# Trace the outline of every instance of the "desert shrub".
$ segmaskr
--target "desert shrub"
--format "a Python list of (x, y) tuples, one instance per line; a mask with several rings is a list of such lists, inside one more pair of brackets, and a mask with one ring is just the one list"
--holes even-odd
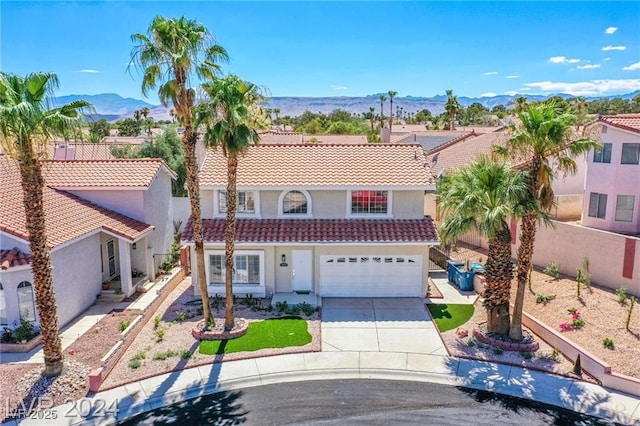
[(35, 330), (33, 324), (28, 320), (24, 318), (21, 318), (20, 325), (14, 328), (13, 332), (16, 342), (28, 341), (35, 336)]
[(156, 315), (153, 320), (154, 322), (154, 329), (157, 329), (160, 325), (162, 320), (160, 316), (158, 315)]
[(159, 352), (155, 354), (154, 353), (153, 359), (156, 360), (164, 360), (168, 358), (180, 355), (179, 351), (169, 349), (169, 350), (163, 352)]
[(286, 313), (289, 307), (287, 301), (279, 301), (281, 302), (276, 302), (275, 306), (276, 310), (277, 313), (281, 314)]
[(627, 301), (629, 297), (628, 293), (628, 289), (624, 286), (622, 286), (617, 289), (616, 289), (615, 293), (617, 297), (619, 303), (622, 305), (626, 304)]
[(154, 333), (158, 342), (162, 341), (166, 333), (166, 331), (164, 328), (160, 327), (156, 329), (155, 328)]
[(493, 349), (493, 353), (496, 355), (502, 355), (504, 351), (503, 350), (502, 348), (496, 347)]
[(614, 348), (614, 343), (612, 339), (607, 337), (603, 339), (603, 346), (608, 349), (613, 350)]
[(548, 266), (542, 271), (546, 274), (553, 277), (555, 280), (559, 279), (560, 275), (560, 264), (556, 262), (550, 262), (549, 266)]
[(181, 353), (181, 358), (183, 359), (187, 359), (191, 358), (193, 354), (192, 353), (191, 351), (184, 349)]
[(120, 332), (122, 332), (128, 328), (131, 322), (132, 321), (126, 320), (121, 320), (119, 324), (119, 328)]
[(187, 320), (188, 317), (186, 312), (182, 311), (181, 311), (177, 313), (177, 315), (176, 320), (181, 323)]
[(129, 364), (128, 364), (130, 368), (135, 369), (139, 368), (142, 364), (142, 359), (143, 361), (146, 357), (146, 353), (143, 351), (139, 351), (130, 359)]
[(306, 302), (302, 302), (299, 306), (302, 312), (307, 316), (311, 316), (316, 310), (317, 309), (310, 304)]
[(300, 315), (301, 309), (300, 305), (294, 305), (289, 307), (288, 307), (285, 312), (288, 315), (293, 315), (295, 316)]

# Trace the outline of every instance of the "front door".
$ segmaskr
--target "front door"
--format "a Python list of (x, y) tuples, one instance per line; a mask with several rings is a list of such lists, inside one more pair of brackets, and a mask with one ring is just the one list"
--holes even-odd
[(300, 292), (311, 292), (313, 288), (312, 262), (313, 258), (311, 250), (292, 250), (292, 266), (291, 271), (292, 277), (292, 290)]

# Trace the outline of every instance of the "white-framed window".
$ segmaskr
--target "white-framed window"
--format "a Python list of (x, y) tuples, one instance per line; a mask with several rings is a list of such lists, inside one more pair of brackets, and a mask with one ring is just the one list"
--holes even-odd
[(629, 164), (636, 165), (640, 164), (640, 143), (622, 143), (622, 149), (621, 164)]
[(8, 323), (6, 311), (6, 302), (3, 285), (0, 282), (0, 325), (8, 325)]
[(590, 198), (588, 212), (588, 216), (593, 217), (604, 219), (606, 216), (606, 212), (607, 194), (592, 193), (590, 193)]
[(635, 200), (635, 196), (631, 195), (618, 195), (616, 201), (615, 221), (626, 222), (633, 222), (633, 213)]
[(601, 148), (594, 149), (593, 163), (611, 163), (612, 143), (604, 143)]
[[(243, 190), (241, 191), (237, 191), (237, 214), (256, 214), (256, 191), (249, 191)], [(227, 211), (227, 192), (222, 190), (218, 191), (218, 214), (225, 214)]]
[[(234, 255), (234, 270), (232, 282), (234, 286), (251, 285), (264, 286), (264, 252), (259, 250), (253, 251), (236, 251)], [(207, 260), (206, 264), (207, 282), (211, 285), (224, 285), (226, 272), (224, 251), (207, 251)]]
[(391, 210), (392, 192), (387, 190), (372, 190), (366, 189), (364, 190), (357, 190), (347, 191), (347, 209), (348, 207), (347, 216), (361, 216), (365, 217), (378, 216), (382, 216), (387, 217), (391, 216)]
[(306, 190), (291, 190), (289, 191), (284, 191), (280, 194), (278, 202), (278, 215), (282, 217), (311, 217), (312, 213), (311, 196)]
[(18, 303), (20, 319), (25, 319), (32, 322), (36, 320), (35, 309), (33, 287), (31, 283), (27, 281), (23, 281), (17, 285)]

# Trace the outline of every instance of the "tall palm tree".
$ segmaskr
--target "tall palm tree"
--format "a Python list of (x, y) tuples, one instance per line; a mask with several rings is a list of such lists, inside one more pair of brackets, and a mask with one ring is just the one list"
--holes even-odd
[(527, 178), (526, 173), (516, 170), (505, 164), (498, 164), (486, 156), (480, 156), (464, 168), (452, 175), (445, 175), (439, 185), (438, 190), (440, 197), (440, 209), (445, 218), (440, 227), (440, 236), (443, 242), (457, 241), (457, 237), (472, 229), (476, 229), (489, 240), (489, 252), (485, 267), (486, 273), (486, 281), (483, 304), (487, 312), (487, 327), (489, 332), (504, 335), (509, 333), (509, 312), (510, 290), (513, 271), (511, 256), (511, 237), (508, 221), (511, 217), (519, 214), (521, 203), (527, 192)]
[(152, 21), (146, 34), (132, 34), (131, 39), (136, 44), (131, 53), (133, 63), (143, 73), (142, 92), (146, 97), (153, 89), (158, 88), (158, 95), (161, 102), (165, 107), (171, 102), (179, 123), (184, 129), (182, 137), (187, 172), (186, 183), (189, 196), (196, 257), (197, 277), (203, 303), (203, 314), (206, 323), (211, 323), (213, 319), (209, 304), (205, 270), (203, 234), (198, 177), (198, 166), (196, 156), (197, 130), (194, 126), (194, 111), (195, 89), (193, 88), (194, 78), (213, 79), (220, 71), (220, 62), (228, 59), (227, 53), (223, 47), (214, 42), (211, 35), (204, 26), (196, 21), (182, 17), (178, 19), (157, 16)]
[(395, 91), (390, 90), (388, 92), (390, 103), (390, 111), (389, 124), (389, 128), (390, 134), (392, 130), (393, 118), (393, 102), (394, 98), (397, 94), (397, 92)]
[(135, 110), (133, 114), (134, 118), (137, 121), (135, 122), (140, 122), (142, 117), (142, 111), (140, 110)]
[(32, 73), (23, 77), (0, 72), (0, 145), (8, 157), (17, 160), (21, 176), (25, 210), (36, 302), (40, 319), (40, 327), (42, 336), (45, 367), (44, 376), (57, 376), (62, 372), (63, 358), (52, 273), (52, 267), (47, 241), (43, 199), (44, 182), (40, 157), (48, 149), (47, 145), (53, 137), (75, 127), (83, 120), (82, 109), (90, 109), (91, 105), (84, 101), (75, 101), (54, 109), (49, 109), (49, 103), (54, 91), (58, 86), (57, 76), (52, 73)]
[(374, 120), (375, 108), (373, 107), (369, 107), (369, 113), (368, 117), (370, 121), (371, 132), (373, 133), (374, 131)]
[(449, 120), (448, 126), (450, 130), (455, 130), (455, 118), (461, 107), (458, 101), (456, 96), (453, 95), (453, 91), (449, 89), (446, 92), (447, 100), (445, 104), (445, 109), (447, 112)]
[(232, 277), (233, 279), (237, 202), (237, 187), (236, 183), (238, 162), (239, 156), (243, 155), (252, 143), (257, 143), (259, 139), (258, 130), (269, 128), (269, 121), (265, 112), (260, 105), (263, 98), (254, 84), (246, 82), (234, 75), (230, 75), (225, 78), (203, 83), (202, 88), (209, 99), (198, 108), (197, 119), (197, 125), (206, 123), (206, 130), (204, 136), (205, 144), (214, 147), (220, 147), (227, 160), (227, 205), (225, 237), (225, 291), (226, 297), (224, 330), (232, 330), (234, 323)]
[(281, 112), (279, 108), (274, 108), (273, 111), (274, 112), (276, 116), (276, 121), (275, 119), (276, 124), (279, 124), (279, 116), (280, 112)]
[(585, 154), (590, 150), (600, 146), (599, 142), (589, 137), (576, 137), (572, 131), (572, 126), (577, 118), (571, 113), (559, 114), (552, 104), (538, 104), (527, 104), (518, 115), (520, 123), (517, 128), (512, 126), (512, 134), (505, 147), (495, 147), (496, 152), (504, 157), (512, 157), (524, 162), (522, 168), (528, 172), (528, 197), (536, 200), (539, 210), (529, 208), (522, 216), (520, 231), (520, 246), (518, 251), (517, 284), (516, 296), (509, 336), (515, 340), (522, 340), (522, 315), (528, 272), (531, 266), (538, 220), (553, 207), (554, 203), (553, 181), (558, 172), (565, 174), (576, 174), (577, 168), (574, 158)]
[(384, 101), (386, 101), (387, 97), (384, 95), (380, 95), (379, 98), (381, 107), (380, 118), (380, 128), (381, 130), (384, 126), (384, 116), (383, 109)]

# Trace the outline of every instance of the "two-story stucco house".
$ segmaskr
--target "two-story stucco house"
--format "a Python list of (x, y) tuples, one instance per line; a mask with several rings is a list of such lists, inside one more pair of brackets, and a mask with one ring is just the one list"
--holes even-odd
[[(425, 295), (428, 272), (429, 248), (439, 243), (432, 218), (423, 214), (423, 198), (425, 191), (434, 189), (434, 181), (420, 146), (403, 144), (369, 144), (347, 145), (322, 144), (253, 145), (239, 162), (237, 179), (238, 191), (238, 213), (235, 256), (234, 293), (240, 295), (269, 296), (280, 293), (307, 292), (323, 297), (419, 297)], [(204, 231), (206, 276), (210, 295), (224, 294), (224, 261), (226, 190), (226, 161), (219, 150), (208, 152), (200, 173), (201, 201)], [(183, 242), (193, 248), (193, 231), (189, 220), (183, 234)], [(192, 252), (191, 257), (195, 292), (199, 294), (195, 256)]]
[(602, 149), (593, 151), (589, 154), (585, 185), (585, 192), (582, 219), (582, 225), (590, 227), (625, 234), (640, 234), (640, 114), (624, 114), (623, 115), (601, 116), (598, 120), (596, 125), (600, 126), (599, 138), (603, 144)]
[[(60, 323), (64, 325), (95, 303), (105, 281), (113, 280), (124, 295), (131, 295), (140, 280), (154, 277), (155, 269), (153, 255), (157, 253), (167, 253), (173, 240), (171, 185), (171, 180), (176, 176), (161, 160), (144, 159), (138, 160), (48, 161), (43, 162), (45, 223), (53, 270), (53, 279)], [(0, 170), (3, 180), (0, 191), (0, 325), (11, 325), (22, 318), (37, 322), (28, 238), (20, 177), (17, 165), (14, 161), (0, 156)], [(133, 277), (133, 270), (140, 272), (140, 276)]]

